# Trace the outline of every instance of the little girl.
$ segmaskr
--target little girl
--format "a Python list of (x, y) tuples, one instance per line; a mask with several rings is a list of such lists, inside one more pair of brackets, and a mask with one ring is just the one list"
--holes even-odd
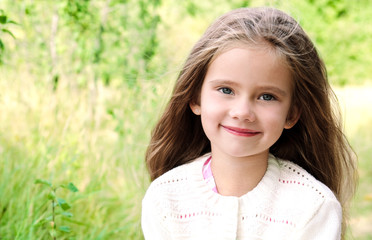
[(222, 16), (213, 23), (193, 48), (177, 80), (172, 97), (154, 131), (145, 157), (152, 182), (143, 200), (142, 219), (143, 232), (146, 239), (340, 239), (344, 236), (347, 205), (354, 191), (356, 178), (356, 168), (355, 157), (344, 135), (332, 102), (333, 93), (327, 80), (326, 69), (310, 39), (295, 20), (281, 11), (270, 8), (245, 8), (232, 11)]

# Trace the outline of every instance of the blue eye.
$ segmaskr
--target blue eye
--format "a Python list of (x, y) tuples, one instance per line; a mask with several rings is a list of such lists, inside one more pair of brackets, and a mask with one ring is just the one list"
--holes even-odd
[(230, 95), (234, 93), (233, 92), (230, 88), (222, 87), (224, 88), (220, 88), (217, 90), (221, 92), (221, 93)]
[(267, 101), (271, 101), (276, 100), (275, 97), (269, 94), (264, 94), (260, 96), (259, 99), (262, 100)]

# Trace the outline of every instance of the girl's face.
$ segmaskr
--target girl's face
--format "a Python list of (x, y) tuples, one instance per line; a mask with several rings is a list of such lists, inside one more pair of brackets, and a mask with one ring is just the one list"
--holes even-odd
[(291, 107), (292, 89), (292, 82), (290, 74), (280, 58), (268, 47), (252, 48), (241, 46), (226, 51), (219, 55), (210, 65), (203, 83), (199, 103), (191, 103), (190, 107), (195, 114), (200, 115), (204, 131), (211, 143), (212, 157), (244, 157), (261, 155), (267, 157), (269, 149), (280, 137), (284, 128), (290, 129), (296, 122), (299, 117), (289, 113)]

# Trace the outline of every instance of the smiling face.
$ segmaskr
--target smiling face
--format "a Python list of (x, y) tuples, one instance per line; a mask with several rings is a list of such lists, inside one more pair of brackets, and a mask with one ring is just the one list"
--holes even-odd
[(190, 106), (195, 115), (200, 115), (204, 132), (210, 141), (213, 157), (232, 157), (237, 158), (255, 156), (267, 156), (270, 148), (280, 137), (284, 128), (290, 129), (296, 122), (299, 116), (294, 113), (290, 113), (292, 93), (292, 82), (290, 73), (285, 66), (282, 59), (275, 54), (273, 50), (267, 47), (251, 48), (243, 45), (226, 51), (216, 57), (209, 67), (203, 83), (198, 103), (191, 103)]

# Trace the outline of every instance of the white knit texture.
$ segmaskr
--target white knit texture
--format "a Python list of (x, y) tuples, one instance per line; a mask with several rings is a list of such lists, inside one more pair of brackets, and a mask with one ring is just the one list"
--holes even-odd
[(241, 197), (223, 196), (211, 190), (203, 178), (202, 171), (203, 162), (211, 155), (206, 155), (186, 164), (178, 167), (164, 174), (153, 182), (147, 191), (142, 204), (142, 228), (146, 240), (165, 239), (290, 239), (317, 239), (332, 240), (341, 238), (342, 208), (331, 190), (300, 167), (293, 163), (270, 156), (268, 160), (268, 168), (262, 180), (254, 189)]

